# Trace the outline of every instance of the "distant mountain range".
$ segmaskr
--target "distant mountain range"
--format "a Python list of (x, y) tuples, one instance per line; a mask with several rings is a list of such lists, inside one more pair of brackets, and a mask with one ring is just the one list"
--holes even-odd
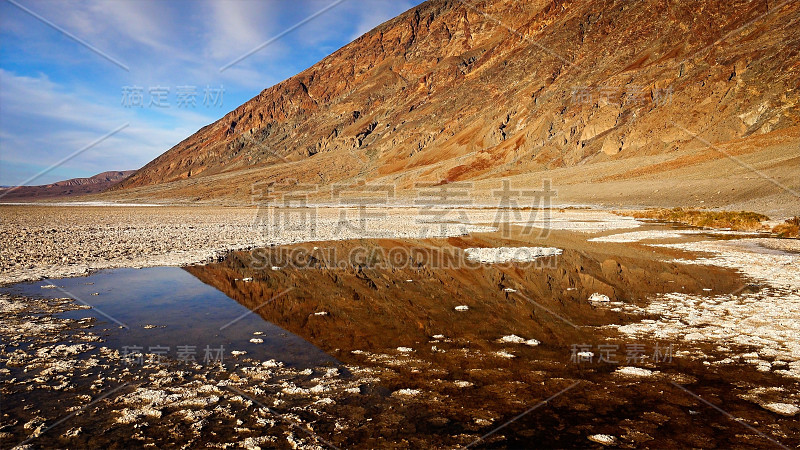
[(74, 178), (45, 185), (33, 186), (7, 187), (0, 188), (0, 202), (30, 201), (99, 193), (132, 175), (136, 170), (128, 170), (126, 171), (108, 171), (86, 178)]

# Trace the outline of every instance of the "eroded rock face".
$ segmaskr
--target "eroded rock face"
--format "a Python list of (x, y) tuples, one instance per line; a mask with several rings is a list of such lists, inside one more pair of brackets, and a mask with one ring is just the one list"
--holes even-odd
[(587, 141), (607, 131), (612, 129), (616, 126), (617, 120), (620, 114), (620, 109), (615, 105), (607, 105), (597, 110), (597, 112), (592, 115), (589, 122), (581, 134), (580, 141)]
[[(704, 139), (719, 143), (798, 125), (798, 73), (795, 69), (799, 35), (792, 27), (800, 15), (798, 3), (769, 5), (765, 2), (734, 3), (722, 0), (704, 0), (695, 2), (555, 1), (487, 0), (468, 6), (460, 2), (434, 0), (423, 4), (379, 26), (298, 75), (269, 88), (214, 123), (198, 131), (144, 167), (118, 187), (131, 188), (255, 167), (271, 167), (267, 177), (327, 184), (360, 175), (370, 181), (386, 176), (402, 188), (423, 180), (437, 182), (481, 178), (661, 153), (698, 144), (683, 129), (704, 131)], [(211, 178), (207, 182), (220, 185), (208, 195), (226, 196), (225, 182)]]

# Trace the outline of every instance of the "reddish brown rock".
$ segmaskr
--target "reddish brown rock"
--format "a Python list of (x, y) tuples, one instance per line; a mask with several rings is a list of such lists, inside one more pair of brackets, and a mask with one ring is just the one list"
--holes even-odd
[(247, 199), (252, 181), (295, 179), (301, 182), (325, 184), (345, 180), (387, 181), (405, 190), (420, 181), (444, 182), (541, 173), (612, 162), (619, 168), (583, 181), (630, 180), (650, 172), (650, 156), (688, 150), (707, 155), (704, 161), (726, 159), (723, 153), (711, 151), (689, 131), (716, 145), (737, 143), (736, 155), (765, 147), (759, 135), (770, 134), (770, 145), (796, 146), (800, 115), (798, 104), (800, 34), (797, 30), (800, 8), (797, 2), (703, 0), (690, 2), (654, 0), (630, 1), (487, 0), (475, 2), (432, 0), (388, 21), (294, 77), (272, 87), (164, 153), (117, 187), (127, 189), (197, 178), (203, 182), (164, 185), (160, 196)]

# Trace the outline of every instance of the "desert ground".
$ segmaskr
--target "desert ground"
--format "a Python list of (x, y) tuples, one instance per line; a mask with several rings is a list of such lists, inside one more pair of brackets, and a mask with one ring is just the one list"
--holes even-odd
[[(3, 176), (0, 188), (0, 448), (447, 449), (460, 448), (800, 448), (800, 32), (799, 1), (418, 0), (399, 2), (284, 2), (277, 8), (256, 2), (113, 2), (58, 4), (8, 0), (3, 6), (2, 116)], [(206, 85), (202, 108), (190, 93)]]
[[(389, 448), (520, 447), (535, 442), (546, 447), (794, 447), (800, 444), (800, 374), (798, 241), (760, 232), (704, 229), (653, 222), (589, 208), (540, 210), (446, 209), (438, 215), (422, 214), (416, 208), (295, 208), (135, 206), (6, 206), (2, 207), (0, 353), (3, 405), (0, 433), (4, 448), (177, 445), (255, 448)], [(175, 351), (181, 343), (197, 344), (191, 359)], [(203, 352), (205, 345), (224, 347), (224, 357)]]

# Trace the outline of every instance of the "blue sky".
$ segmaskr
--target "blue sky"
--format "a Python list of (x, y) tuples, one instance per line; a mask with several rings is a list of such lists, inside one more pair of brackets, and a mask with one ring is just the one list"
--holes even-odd
[[(36, 185), (74, 177), (90, 176), (105, 170), (137, 169), (202, 127), (214, 121), (264, 89), (298, 73), (370, 29), (421, 2), (417, 0), (344, 0), (331, 7), (335, 0), (173, 0), (169, 1), (141, 0), (72, 1), (66, 0), (0, 0), (0, 185), (17, 185), (123, 126), (120, 131), (40, 177), (25, 184)], [(329, 9), (246, 58), (220, 72), (227, 65), (324, 8)]]

